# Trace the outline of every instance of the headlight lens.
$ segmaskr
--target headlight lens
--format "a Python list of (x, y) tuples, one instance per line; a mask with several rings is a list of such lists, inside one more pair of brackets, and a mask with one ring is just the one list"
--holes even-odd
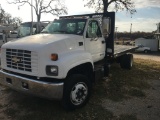
[(46, 74), (52, 76), (58, 76), (58, 66), (55, 66), (49, 65), (47, 66), (46, 67)]

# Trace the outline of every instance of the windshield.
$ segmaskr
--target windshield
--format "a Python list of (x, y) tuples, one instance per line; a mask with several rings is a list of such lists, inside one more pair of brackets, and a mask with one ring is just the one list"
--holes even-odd
[[(18, 37), (22, 37), (30, 35), (31, 31), (31, 26), (30, 26), (26, 24), (24, 24), (20, 25), (20, 27), (18, 29)], [(35, 33), (36, 27), (33, 27), (33, 33)]]
[(59, 19), (61, 20), (56, 20), (49, 24), (48, 25), (46, 28), (45, 27), (41, 33), (45, 33), (58, 34), (71, 34), (82, 35), (84, 31), (84, 27), (86, 23), (86, 19)]

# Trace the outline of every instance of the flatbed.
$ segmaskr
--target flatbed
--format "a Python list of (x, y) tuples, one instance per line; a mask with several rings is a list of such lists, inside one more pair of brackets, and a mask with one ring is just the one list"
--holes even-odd
[(114, 58), (118, 57), (129, 52), (131, 52), (138, 48), (138, 46), (133, 46), (119, 45), (114, 45)]
[[(133, 46), (119, 45), (114, 45), (114, 53), (112, 59), (111, 58), (108, 60), (115, 60), (124, 55), (132, 52), (139, 47), (137, 46)], [(108, 64), (106, 63), (108, 62), (104, 60), (106, 59), (104, 59), (98, 62), (94, 63), (95, 78), (95, 80), (96, 80), (100, 79), (103, 75), (103, 73), (102, 73), (104, 69), (104, 65)], [(108, 69), (107, 71), (109, 71)]]

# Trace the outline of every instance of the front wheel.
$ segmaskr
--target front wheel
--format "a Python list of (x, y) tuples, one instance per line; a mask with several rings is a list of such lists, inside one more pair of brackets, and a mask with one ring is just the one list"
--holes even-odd
[(144, 50), (144, 53), (148, 53), (150, 51), (148, 50)]
[(91, 92), (91, 83), (86, 76), (78, 74), (74, 74), (76, 75), (71, 75), (65, 82), (64, 86), (63, 101), (63, 107), (67, 110), (73, 110), (77, 108), (79, 108), (83, 106), (88, 102)]

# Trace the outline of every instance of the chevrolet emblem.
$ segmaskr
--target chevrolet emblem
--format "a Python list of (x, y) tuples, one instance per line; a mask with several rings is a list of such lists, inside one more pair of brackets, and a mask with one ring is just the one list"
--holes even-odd
[(13, 57), (12, 59), (13, 63), (17, 63), (21, 62), (21, 59), (16, 57)]

